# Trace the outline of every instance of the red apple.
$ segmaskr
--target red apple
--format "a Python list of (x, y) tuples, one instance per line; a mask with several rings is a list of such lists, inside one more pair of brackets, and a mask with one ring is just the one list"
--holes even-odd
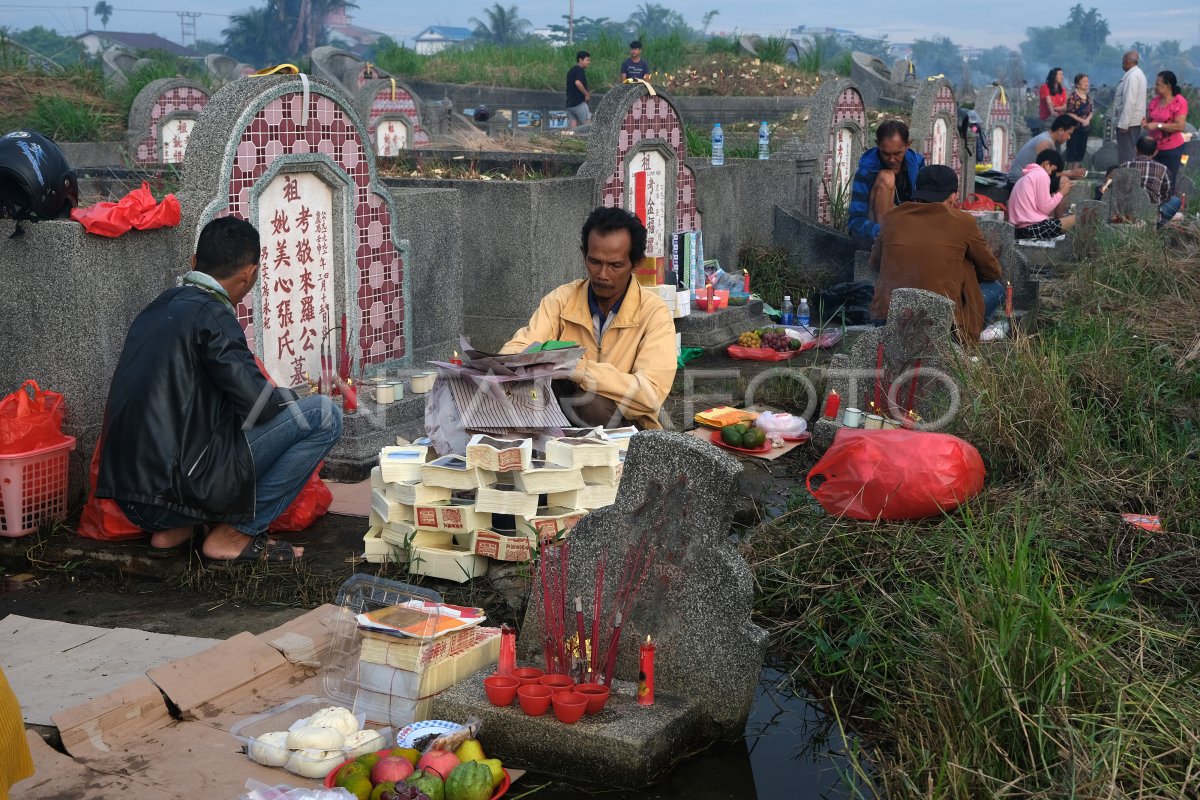
[(413, 766), (406, 758), (395, 756), (388, 756), (379, 760), (371, 770), (371, 782), (375, 784), (386, 782), (402, 783), (414, 770)]
[(418, 769), (435, 772), (444, 780), (461, 761), (450, 751), (433, 750), (422, 756), (417, 765)]

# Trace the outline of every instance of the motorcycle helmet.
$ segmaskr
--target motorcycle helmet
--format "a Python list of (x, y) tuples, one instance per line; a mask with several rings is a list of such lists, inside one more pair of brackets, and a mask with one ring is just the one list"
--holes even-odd
[(0, 137), (0, 215), (19, 220), (39, 221), (58, 218), (67, 214), (78, 204), (78, 185), (76, 176), (62, 150), (49, 138), (33, 130), (15, 130)]

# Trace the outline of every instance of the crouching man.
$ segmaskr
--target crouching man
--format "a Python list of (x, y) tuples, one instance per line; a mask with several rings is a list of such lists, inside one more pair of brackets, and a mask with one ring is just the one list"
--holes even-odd
[(502, 347), (502, 353), (519, 353), (535, 343), (551, 340), (573, 341), (583, 347), (584, 354), (570, 380), (554, 381), (554, 390), (566, 415), (575, 425), (615, 427), (632, 424), (642, 429), (660, 429), (659, 413), (674, 380), (677, 364), (673, 316), (659, 295), (633, 281), (634, 269), (645, 257), (647, 230), (636, 216), (619, 208), (601, 208), (590, 213), (581, 232), (581, 249), (587, 277), (562, 285), (543, 298), (527, 325)]
[(114, 499), (132, 523), (151, 534), (151, 555), (171, 554), (187, 546), (197, 524), (214, 523), (202, 544), (202, 556), (213, 561), (293, 561), (303, 556), (303, 549), (269, 539), (266, 527), (288, 507), (341, 434), (341, 411), (325, 396), (298, 398), (291, 390), (273, 387), (260, 370), (236, 318), (235, 307), (257, 284), (260, 239), (255, 227), (242, 220), (220, 217), (201, 230), (192, 266), (179, 287), (162, 292), (132, 323), (114, 375), (107, 402), (96, 495)]

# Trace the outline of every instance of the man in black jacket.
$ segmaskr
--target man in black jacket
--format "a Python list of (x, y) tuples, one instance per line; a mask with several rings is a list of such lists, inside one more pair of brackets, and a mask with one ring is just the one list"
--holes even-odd
[(197, 523), (216, 523), (201, 545), (204, 557), (218, 561), (288, 561), (300, 558), (304, 550), (268, 538), (266, 527), (289, 506), (341, 433), (341, 412), (325, 395), (298, 398), (291, 390), (273, 387), (260, 370), (236, 318), (235, 306), (257, 283), (260, 239), (252, 224), (235, 218), (218, 218), (206, 225), (199, 238), (192, 268), (179, 287), (164, 292), (137, 316), (130, 329), (109, 391), (96, 495), (115, 499), (132, 523), (151, 534), (151, 554), (169, 554), (185, 548)]

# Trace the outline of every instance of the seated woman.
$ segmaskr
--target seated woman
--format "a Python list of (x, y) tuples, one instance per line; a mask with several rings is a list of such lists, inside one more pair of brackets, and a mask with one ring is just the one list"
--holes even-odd
[(1017, 239), (1055, 239), (1074, 226), (1075, 220), (1073, 215), (1055, 219), (1053, 215), (1071, 189), (1070, 177), (1062, 176), (1057, 192), (1052, 189), (1052, 178), (1064, 168), (1064, 160), (1056, 150), (1048, 149), (1038, 153), (1035, 163), (1025, 166), (1022, 176), (1014, 186), (1008, 203), (1009, 219), (1016, 228), (1015, 234)]

